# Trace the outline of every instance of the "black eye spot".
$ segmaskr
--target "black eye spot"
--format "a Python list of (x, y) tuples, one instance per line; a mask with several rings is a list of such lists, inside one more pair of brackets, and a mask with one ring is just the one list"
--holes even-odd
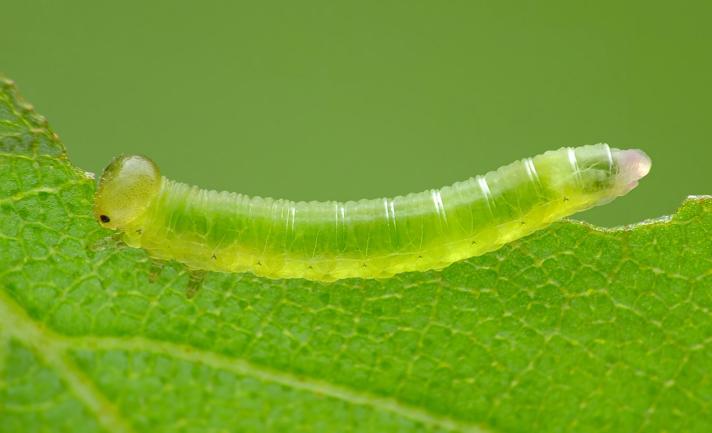
[(101, 222), (106, 223), (110, 222), (110, 218), (106, 215), (100, 215), (100, 218)]

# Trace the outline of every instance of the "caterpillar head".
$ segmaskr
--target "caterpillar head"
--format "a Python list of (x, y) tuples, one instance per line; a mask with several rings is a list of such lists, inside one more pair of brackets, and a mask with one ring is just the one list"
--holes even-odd
[(157, 165), (151, 160), (142, 156), (131, 155), (116, 157), (105, 169), (101, 177), (95, 197), (94, 213), (96, 217), (102, 226), (114, 229), (122, 229), (141, 217), (158, 192), (161, 184), (161, 177)]

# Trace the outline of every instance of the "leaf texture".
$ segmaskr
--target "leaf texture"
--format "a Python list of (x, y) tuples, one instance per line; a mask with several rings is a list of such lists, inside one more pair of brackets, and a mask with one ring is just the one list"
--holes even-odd
[(457, 263), (440, 272), (412, 273), (385, 280), (347, 280), (329, 284), (295, 280), (266, 280), (243, 274), (191, 274), (181, 264), (154, 262), (141, 250), (125, 247), (92, 217), (94, 180), (69, 162), (63, 145), (41, 117), (20, 101), (11, 82), (0, 81), (0, 432), (484, 432), (712, 432), (712, 198), (689, 197), (674, 216), (610, 231), (571, 221), (561, 222), (491, 254)]

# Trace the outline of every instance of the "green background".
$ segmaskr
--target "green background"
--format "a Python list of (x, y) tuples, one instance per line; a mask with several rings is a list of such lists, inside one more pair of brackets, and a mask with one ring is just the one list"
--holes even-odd
[(653, 2), (647, 1), (547, 2), (297, 1), (268, 2), (80, 1), (31, 1), (2, 2), (0, 15), (0, 72), (17, 81), (21, 91), (50, 121), (67, 146), (75, 164), (96, 173), (116, 154), (137, 152), (153, 157), (167, 176), (211, 188), (296, 199), (353, 199), (405, 193), (445, 185), (549, 149), (606, 141), (615, 147), (642, 147), (653, 159), (653, 171), (638, 189), (625, 198), (582, 215), (582, 219), (611, 226), (671, 213), (687, 194), (712, 193), (709, 161), (712, 154), (712, 2)]

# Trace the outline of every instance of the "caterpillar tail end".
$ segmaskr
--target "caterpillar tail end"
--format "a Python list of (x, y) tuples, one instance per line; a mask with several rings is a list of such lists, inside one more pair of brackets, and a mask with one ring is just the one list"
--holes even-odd
[(621, 195), (625, 194), (636, 187), (640, 179), (646, 176), (650, 171), (652, 164), (650, 157), (644, 152), (638, 149), (628, 149), (626, 150), (621, 150), (615, 153), (615, 157), (619, 170), (617, 182), (622, 189)]

